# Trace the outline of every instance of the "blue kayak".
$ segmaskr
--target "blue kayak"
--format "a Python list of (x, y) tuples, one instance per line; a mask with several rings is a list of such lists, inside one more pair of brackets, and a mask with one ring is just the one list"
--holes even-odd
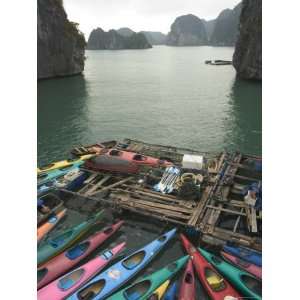
[(76, 292), (67, 298), (69, 300), (79, 300), (83, 299), (96, 300), (102, 300), (110, 295), (123, 285), (146, 266), (159, 252), (176, 233), (176, 228), (159, 237), (144, 247), (138, 250), (115, 264), (95, 277), (87, 283)]
[(178, 285), (176, 280), (169, 288), (166, 293), (163, 299), (166, 300), (174, 300), (178, 297), (177, 296)]
[(252, 263), (258, 266), (262, 266), (262, 258), (261, 253), (257, 252), (257, 251), (242, 247), (238, 247), (230, 246), (225, 245), (223, 248), (225, 252), (226, 252), (233, 255), (238, 257), (250, 263)]
[(37, 181), (38, 187), (50, 181), (63, 176), (67, 174), (67, 173), (71, 171), (79, 168), (84, 162), (85, 161), (78, 161), (80, 162), (76, 162), (71, 165), (57, 169), (46, 172), (39, 173), (37, 176)]

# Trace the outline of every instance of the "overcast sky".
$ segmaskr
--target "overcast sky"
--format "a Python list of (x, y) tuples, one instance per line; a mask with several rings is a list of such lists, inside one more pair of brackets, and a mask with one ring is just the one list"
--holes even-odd
[(135, 31), (147, 30), (150, 31), (160, 31), (168, 34), (171, 25), (177, 16), (191, 13), (208, 20), (215, 18), (224, 8), (232, 8), (241, 1), (239, 0), (64, 0), (64, 6), (70, 20), (80, 24), (79, 28), (85, 35), (87, 40), (92, 29), (99, 27), (105, 30), (113, 29), (117, 29), (121, 27), (128, 27)]

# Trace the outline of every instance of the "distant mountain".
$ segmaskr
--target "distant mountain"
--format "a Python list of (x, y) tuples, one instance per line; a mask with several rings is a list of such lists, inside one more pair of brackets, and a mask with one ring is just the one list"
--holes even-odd
[(132, 49), (145, 49), (152, 48), (151, 44), (147, 40), (144, 34), (140, 33), (134, 33), (129, 36), (125, 36), (120, 34), (115, 30), (110, 30), (107, 32), (103, 31), (100, 27), (92, 31), (89, 37), (87, 45), (87, 50), (109, 50)]
[(146, 31), (142, 31), (140, 32), (144, 34), (151, 45), (162, 45), (166, 43), (166, 35), (160, 32)]
[(129, 28), (128, 27), (124, 27), (117, 30), (117, 32), (121, 35), (125, 37), (128, 37), (134, 34), (135, 32)]
[(196, 16), (191, 14), (187, 14), (189, 15), (184, 15), (177, 18), (171, 26), (171, 30), (168, 34), (166, 44), (172, 46), (193, 46), (206, 45), (208, 42), (207, 34), (206, 31), (205, 26), (202, 20)]
[(241, 10), (242, 4), (240, 3), (233, 9), (226, 9), (221, 12), (217, 18), (214, 23), (214, 27), (212, 33), (210, 37), (210, 44), (218, 46), (234, 46), (236, 42), (238, 34), (239, 21)]

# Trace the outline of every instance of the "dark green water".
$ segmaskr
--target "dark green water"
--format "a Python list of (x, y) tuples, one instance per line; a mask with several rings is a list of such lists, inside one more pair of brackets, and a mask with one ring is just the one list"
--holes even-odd
[(126, 137), (140, 139), (150, 142), (183, 146), (213, 152), (224, 150), (238, 150), (252, 154), (261, 154), (261, 84), (237, 80), (232, 66), (211, 66), (203, 64), (205, 59), (231, 59), (234, 48), (218, 47), (187, 47), (181, 48), (161, 46), (146, 50), (100, 51), (86, 51), (87, 60), (83, 76), (43, 81), (38, 83), (38, 165), (54, 160), (64, 159), (69, 153), (69, 149), (76, 145), (111, 139), (120, 139)]

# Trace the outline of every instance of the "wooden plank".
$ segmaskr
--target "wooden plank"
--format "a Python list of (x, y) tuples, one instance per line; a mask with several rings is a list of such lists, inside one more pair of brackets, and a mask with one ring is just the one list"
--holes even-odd
[(232, 210), (223, 208), (222, 207), (218, 207), (210, 205), (208, 205), (205, 207), (211, 208), (215, 210), (220, 210), (222, 212), (226, 212), (232, 214), (243, 216), (246, 216), (246, 213), (244, 213), (237, 211)]
[(89, 195), (92, 196), (93, 196), (101, 192), (111, 189), (124, 183), (134, 178), (135, 177), (129, 176), (131, 177), (128, 177), (124, 179), (112, 184), (108, 186), (103, 187), (101, 190), (97, 191), (92, 194)]
[(107, 181), (113, 176), (111, 175), (105, 175), (107, 176), (103, 176), (105, 177), (103, 178), (97, 183), (92, 185), (90, 189), (85, 192), (85, 194), (86, 196), (93, 195), (95, 192), (97, 190)]

